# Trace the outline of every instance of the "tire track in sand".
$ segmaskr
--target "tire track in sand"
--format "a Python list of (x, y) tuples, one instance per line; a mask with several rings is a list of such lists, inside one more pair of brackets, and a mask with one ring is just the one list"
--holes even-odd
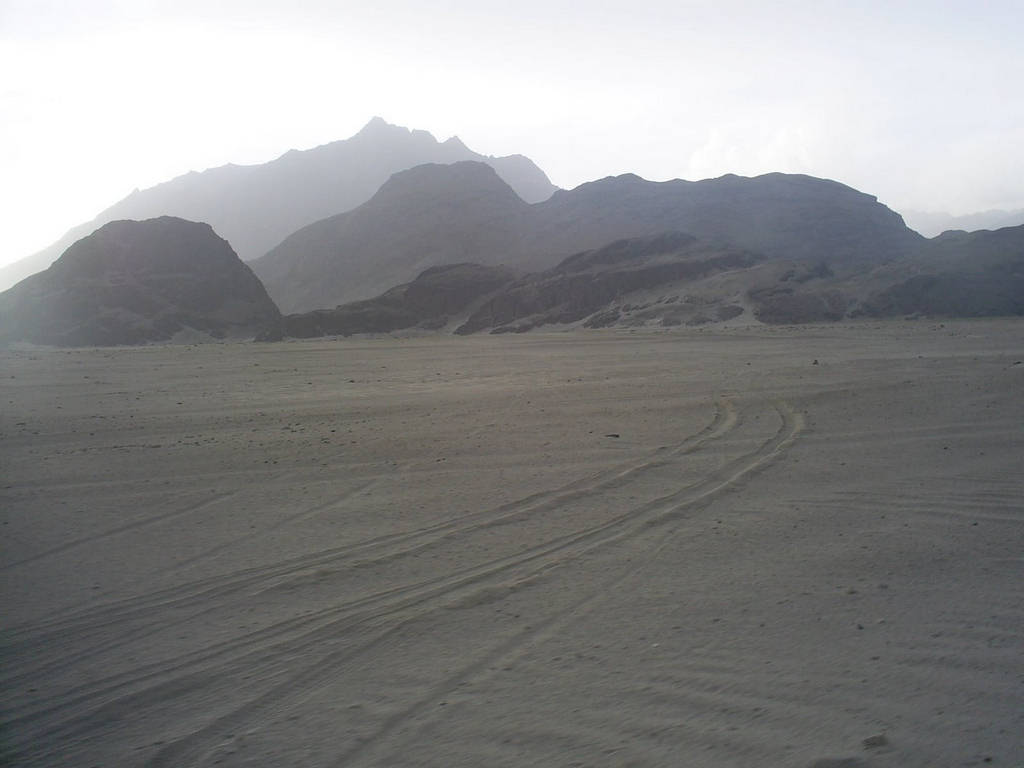
[[(803, 425), (802, 418), (785, 405), (778, 408), (782, 423), (777, 433), (753, 452), (736, 459), (703, 480), (667, 496), (645, 503), (605, 524), (579, 533), (508, 563), (492, 564), (480, 573), (455, 578), (436, 591), (420, 597), (407, 604), (390, 607), (377, 614), (376, 618), (390, 618), (393, 622), (360, 646), (324, 656), (308, 664), (295, 676), (186, 737), (161, 749), (149, 765), (166, 766), (204, 762), (222, 733), (261, 724), (308, 696), (311, 691), (333, 684), (343, 669), (379, 646), (381, 642), (430, 611), (449, 606), (453, 601), (470, 602), (476, 594), (488, 602), (495, 587), (492, 577), (501, 576), (504, 582), (496, 586), (506, 586), (511, 575), (515, 587), (543, 577), (594, 549), (644, 534), (656, 534), (655, 527), (677, 518), (685, 512), (706, 503), (747, 476), (777, 459), (792, 444)], [(409, 706), (387, 718), (373, 737), (360, 742), (342, 754), (335, 764), (341, 767), (378, 750), (396, 728), (466, 678), (473, 675), (573, 617), (644, 565), (640, 562), (594, 587), (566, 611), (549, 617), (467, 663)], [(661, 535), (652, 536), (655, 549), (668, 541)], [(518, 567), (535, 560), (539, 562), (527, 571), (516, 573)]]
[[(7, 633), (6, 650), (12, 656), (20, 650), (31, 655), (32, 662), (1, 681), (8, 689), (35, 678), (79, 665), (84, 661), (131, 644), (221, 608), (216, 599), (271, 584), (270, 588), (309, 570), (342, 563), (355, 556), (385, 560), (407, 555), (451, 536), (543, 512), (623, 484), (730, 433), (739, 423), (739, 413), (730, 401), (721, 398), (715, 401), (711, 422), (670, 449), (661, 447), (638, 462), (624, 463), (548, 491), (535, 493), (494, 508), (405, 533), (391, 534), (287, 560), (269, 568), (253, 568), (82, 611), (75, 615), (33, 625), (27, 633)], [(214, 645), (189, 655), (186, 664), (225, 653), (233, 653), (241, 641), (237, 639)], [(248, 636), (251, 640), (272, 638), (282, 627), (278, 625)], [(168, 616), (168, 609), (186, 609), (190, 606), (198, 606), (186, 615)], [(298, 512), (293, 518), (316, 513), (323, 505)], [(146, 671), (156, 674), (167, 668), (161, 661)], [(72, 635), (78, 650), (70, 653), (65, 640)], [(337, 503), (361, 491), (358, 487), (331, 503)], [(94, 634), (92, 647), (81, 648), (90, 634)], [(73, 698), (83, 692), (77, 688), (66, 693)], [(316, 613), (303, 623), (315, 622), (320, 616)], [(117, 630), (111, 638), (111, 627), (117, 625)], [(119, 684), (107, 678), (116, 688)]]
[[(803, 417), (795, 412), (785, 403), (776, 406), (783, 423), (775, 437), (763, 445), (749, 463), (731, 462), (731, 472), (725, 472), (720, 484), (713, 483), (687, 500), (659, 510), (651, 519), (595, 546), (631, 538), (634, 546), (626, 568), (587, 592), (569, 607), (534, 624), (453, 672), (410, 705), (390, 716), (370, 739), (365, 739), (340, 755), (331, 765), (335, 768), (352, 765), (357, 760), (369, 763), (387, 754), (390, 738), (401, 726), (415, 720), (419, 725), (414, 733), (403, 737), (402, 744), (415, 741), (416, 735), (427, 723), (430, 714), (438, 711), (437, 702), (446, 698), (472, 678), (488, 674), (495, 666), (506, 666), (523, 654), (525, 648), (543, 641), (585, 613), (605, 595), (640, 572), (659, 551), (671, 543), (671, 532), (665, 535), (661, 528), (687, 511), (706, 503), (744, 477), (761, 469), (775, 460), (794, 442), (804, 425)], [(652, 539), (645, 543), (639, 540), (645, 533)]]
[[(753, 452), (737, 458), (693, 485), (639, 506), (600, 525), (543, 543), (512, 557), (501, 558), (442, 577), (384, 591), (283, 623), (238, 640), (229, 641), (211, 652), (186, 655), (178, 664), (161, 663), (147, 674), (139, 668), (122, 680), (109, 680), (110, 686), (92, 687), (56, 706), (17, 721), (56, 718), (62, 722), (45, 726), (48, 740), (88, 733), (93, 726), (197, 686), (206, 686), (244, 671), (255, 674), (281, 652), (292, 654), (315, 652), (317, 645), (343, 632), (371, 626), (378, 634), (369, 642), (357, 648), (330, 653), (315, 660), (268, 693), (240, 707), (230, 717), (236, 720), (256, 716), (266, 708), (278, 709), (329, 672), (336, 673), (397, 628), (438, 607), (494, 588), (496, 579), (530, 580), (561, 566), (585, 552), (668, 519), (708, 499), (776, 457), (795, 437), (802, 425), (787, 407), (778, 409), (783, 423), (778, 432)], [(172, 749), (170, 744), (157, 764), (175, 764), (174, 754), (194, 752), (190, 746), (204, 741), (199, 731)], [(591, 484), (600, 490), (634, 476), (642, 467), (633, 467), (611, 474)], [(578, 482), (563, 487), (561, 497), (572, 497), (580, 490)], [(542, 500), (541, 504), (557, 504), (558, 494)], [(688, 450), (684, 441), (673, 453), (680, 456)], [(109, 700), (95, 709), (96, 698)], [(710, 427), (701, 434), (708, 437), (716, 431)], [(209, 727), (224, 726), (222, 717)], [(226, 653), (231, 655), (227, 662), (217, 663)], [(124, 690), (144, 684), (143, 690)], [(652, 464), (667, 463), (661, 458)]]
[[(468, 514), (410, 531), (385, 535), (285, 560), (273, 565), (242, 570), (209, 578), (61, 616), (49, 621), (35, 622), (20, 633), (17, 629), (7, 634), (11, 640), (23, 635), (34, 643), (44, 639), (43, 630), (58, 633), (87, 631), (94, 627), (107, 627), (111, 621), (123, 621), (136, 611), (145, 612), (153, 608), (165, 608), (224, 595), (308, 569), (334, 565), (351, 556), (366, 556), (375, 550), (409, 542), (418, 543), (435, 534), (461, 533), (474, 527), (503, 523), (522, 515), (548, 511), (562, 504), (623, 485), (644, 472), (666, 465), (672, 460), (697, 450), (709, 441), (723, 437), (737, 426), (740, 416), (730, 400), (716, 400), (714, 417), (708, 425), (670, 449), (658, 449), (639, 462), (622, 464), (548, 491), (543, 491), (510, 501), (496, 508)], [(361, 489), (357, 488), (326, 504), (307, 509), (292, 516), (298, 519), (345, 500)], [(170, 514), (186, 514), (190, 509)]]
[(234, 491), (217, 494), (179, 509), (137, 520), (76, 539), (40, 552), (25, 558), (0, 566), (0, 572), (6, 571), (58, 554), (62, 553), (85, 544), (133, 530), (198, 512), (239, 494), (242, 488)]
[[(290, 559), (269, 567), (252, 568), (89, 609), (31, 625), (23, 631), (7, 631), (4, 646), (8, 655), (28, 655), (32, 661), (1, 680), (7, 689), (67, 669), (220, 609), (219, 599), (269, 585), (269, 589), (313, 569), (342, 564), (354, 557), (384, 560), (404, 556), (458, 534), (544, 512), (624, 484), (730, 433), (739, 424), (739, 414), (729, 399), (715, 399), (713, 417), (707, 425), (671, 448), (661, 447), (637, 461), (623, 463), (547, 491), (540, 492), (488, 509), (411, 531), (386, 535)], [(223, 653), (232, 653), (240, 642), (235, 640), (213, 645), (190, 656), (187, 663)], [(360, 485), (340, 498), (294, 513), (289, 519), (301, 519), (347, 499), (366, 488)], [(277, 633), (278, 626), (249, 636), (265, 641)], [(147, 671), (157, 673), (165, 664), (157, 662)], [(84, 692), (77, 688), (66, 692), (73, 699)], [(69, 647), (68, 638), (73, 636), (74, 652)], [(117, 682), (109, 678), (108, 682), (117, 687)]]

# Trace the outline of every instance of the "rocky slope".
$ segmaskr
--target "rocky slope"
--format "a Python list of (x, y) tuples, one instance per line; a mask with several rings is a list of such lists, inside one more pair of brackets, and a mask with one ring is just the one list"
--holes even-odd
[(148, 343), (185, 337), (244, 338), (275, 331), (280, 325), (280, 313), (257, 278), (210, 226), (167, 216), (148, 220), (112, 222), (73, 244), (53, 265), (0, 294), (0, 340), (63, 346), (98, 346)]
[(1024, 315), (1024, 225), (990, 232), (950, 232), (924, 243), (909, 254), (880, 264), (838, 269), (821, 260), (771, 261), (719, 281), (712, 287), (699, 284), (686, 286), (690, 298), (725, 292), (741, 298), (753, 317), (762, 322), (776, 324), (823, 322), (860, 317), (964, 317)]
[(285, 316), (283, 324), (284, 334), (294, 338), (307, 338), (334, 335), (348, 336), (357, 333), (383, 333), (415, 327), (426, 330), (438, 330), (473, 304), (513, 281), (516, 276), (509, 269), (466, 263), (429, 268), (410, 283), (398, 286), (373, 299), (354, 302), (338, 307)]
[(371, 297), (396, 284), (407, 282), (426, 267), (459, 261), (508, 265), (521, 270), (548, 270), (573, 253), (601, 247), (620, 239), (651, 236), (670, 231), (686, 232), (711, 245), (758, 252), (768, 258), (822, 261), (840, 273), (904, 257), (925, 241), (873, 197), (832, 181), (774, 173), (754, 178), (730, 176), (697, 182), (678, 181), (653, 183), (632, 175), (608, 178), (554, 194), (548, 201), (526, 206), (489, 168), (469, 162), (450, 166), (427, 166), (394, 176), (371, 201), (352, 211), (303, 228), (252, 265), (284, 312), (299, 312)]
[(145, 190), (138, 190), (99, 214), (96, 218), (69, 231), (60, 241), (38, 253), (0, 270), (0, 290), (46, 267), (71, 244), (110, 220), (141, 219), (169, 215), (210, 223), (219, 234), (228, 239), (241, 258), (247, 261), (261, 256), (302, 226), (353, 208), (367, 201), (393, 173), (425, 163), (450, 163), (472, 159), (488, 164), (528, 203), (547, 199), (556, 188), (533, 162), (520, 155), (493, 157), (477, 154), (455, 137), (439, 143), (429, 132), (391, 125), (375, 117), (356, 136), (304, 151), (293, 150), (268, 163), (248, 166), (227, 165), (198, 173), (193, 172)]
[[(623, 240), (569, 257), (552, 269), (517, 277), (473, 265), (460, 265), (446, 278), (446, 267), (430, 270), (409, 286), (402, 286), (375, 299), (289, 318), (301, 321), (289, 326), (289, 335), (303, 336), (397, 330), (417, 325), (421, 328), (454, 327), (456, 334), (524, 332), (542, 326), (578, 324), (588, 328), (695, 326), (736, 320), (741, 323), (795, 324), (863, 317), (970, 317), (1024, 315), (1024, 226), (989, 232), (951, 232), (928, 243), (917, 252), (876, 266), (870, 264), (831, 266), (824, 260), (774, 259), (757, 252), (708, 243), (679, 232)], [(455, 283), (460, 273), (486, 275), (490, 281), (474, 291), (462, 289), (464, 300), (446, 312), (414, 310), (404, 301), (410, 286), (416, 286), (417, 301), (443, 299), (445, 281)]]
[(957, 317), (1024, 315), (1024, 225), (991, 231), (949, 231), (929, 242), (928, 247), (920, 257), (892, 265), (872, 276), (874, 282), (883, 284), (866, 297), (854, 313), (877, 317), (919, 315)]
[[(624, 297), (674, 284), (687, 283), (724, 271), (747, 269), (763, 258), (748, 251), (708, 245), (685, 233), (664, 233), (658, 236), (621, 240), (602, 248), (577, 254), (563, 261), (553, 269), (527, 276), (507, 286), (483, 303), (455, 332), (462, 335), (490, 328), (492, 332), (521, 332), (550, 323), (570, 323), (587, 318), (586, 326), (595, 327), (617, 324), (633, 307), (624, 302)], [(720, 302), (714, 309), (719, 320), (742, 312), (742, 308)]]

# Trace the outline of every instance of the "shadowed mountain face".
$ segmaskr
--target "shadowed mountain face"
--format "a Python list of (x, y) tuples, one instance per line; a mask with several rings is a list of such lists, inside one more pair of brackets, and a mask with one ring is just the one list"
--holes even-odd
[(592, 316), (586, 325), (592, 327), (615, 324), (621, 315), (615, 306), (623, 296), (668, 284), (696, 280), (722, 271), (749, 268), (761, 259), (757, 255), (733, 248), (708, 245), (685, 233), (664, 233), (657, 236), (618, 241), (603, 248), (573, 255), (551, 270), (527, 276), (506, 287), (479, 307), (455, 333), (466, 334), (486, 329), (496, 332), (522, 332), (547, 323), (570, 323)]
[(349, 303), (333, 309), (316, 310), (306, 313), (289, 315), (284, 318), (284, 334), (296, 338), (307, 338), (331, 335), (349, 335), (357, 333), (381, 333), (416, 327), (426, 330), (435, 330), (446, 326), (452, 316), (460, 314), (473, 304), (516, 279), (514, 273), (504, 267), (490, 267), (468, 263), (429, 268), (410, 283), (398, 286), (373, 299)]
[(925, 315), (955, 317), (970, 317), (1024, 314), (1024, 225), (991, 231), (950, 231), (930, 241), (923, 256), (881, 271), (874, 280), (884, 280), (890, 284), (875, 290), (857, 310), (857, 314), (882, 317), (887, 316)]
[(463, 262), (492, 265), (515, 260), (522, 251), (522, 241), (531, 228), (531, 208), (485, 164), (468, 162), (449, 165), (424, 165), (394, 175), (369, 202), (352, 211), (315, 223), (298, 231), (251, 266), (285, 313), (303, 312), (375, 296), (396, 285), (406, 283), (431, 266)]
[[(858, 316), (882, 317), (907, 316), (964, 317), (1024, 314), (1024, 226), (991, 232), (947, 233), (914, 253), (878, 266), (868, 263), (838, 265), (835, 271), (825, 260), (771, 259), (759, 253), (701, 241), (688, 234), (674, 232), (617, 241), (604, 247), (575, 254), (550, 270), (514, 277), (509, 271), (469, 264), (430, 269), (414, 281), (373, 299), (286, 318), (286, 333), (296, 336), (383, 332), (416, 326), (427, 329), (457, 326), (456, 334), (524, 332), (543, 325), (578, 323), (588, 328), (699, 325), (729, 321), (786, 324), (833, 321)], [(460, 298), (442, 309), (437, 306), (453, 294)]]
[(924, 243), (912, 253), (881, 265), (834, 271), (825, 263), (808, 261), (777, 265), (746, 277), (746, 297), (756, 318), (767, 323), (794, 323), (832, 321), (848, 317), (974, 317), (1024, 314), (1024, 230), (1023, 226), (988, 232), (950, 232)]
[(8, 287), (24, 277), (47, 267), (72, 243), (111, 220), (140, 219), (169, 215), (208, 223), (231, 244), (244, 261), (261, 256), (302, 226), (353, 208), (367, 201), (393, 173), (425, 163), (450, 163), (472, 159), (490, 165), (527, 202), (537, 202), (548, 198), (555, 189), (543, 172), (527, 158), (517, 155), (497, 158), (481, 155), (467, 148), (457, 137), (439, 143), (430, 133), (391, 125), (376, 117), (352, 138), (304, 151), (291, 151), (269, 163), (249, 166), (227, 165), (197, 173), (192, 172), (146, 190), (137, 191), (99, 214), (93, 221), (79, 225), (46, 250), (0, 270), (0, 288)]
[(426, 267), (459, 261), (507, 265), (526, 270), (546, 270), (571, 254), (600, 247), (617, 240), (682, 230), (712, 245), (750, 250), (775, 259), (811, 259), (836, 265), (837, 271), (879, 264), (912, 252), (925, 241), (874, 198), (832, 181), (773, 173), (751, 179), (733, 176), (697, 182), (678, 181), (653, 183), (632, 175), (604, 179), (557, 193), (542, 203), (526, 205), (488, 168), (473, 162), (448, 166), (426, 166), (394, 176), (370, 202), (350, 212), (303, 228), (252, 265), (284, 312), (299, 312), (375, 296), (395, 284), (407, 282)]
[(751, 178), (730, 175), (696, 182), (680, 180), (652, 183), (631, 174), (588, 183), (570, 191), (560, 191), (544, 204), (543, 239), (553, 252), (579, 250), (568, 246), (576, 237), (574, 229), (583, 227), (591, 240), (578, 248), (595, 248), (619, 238), (649, 235), (671, 230), (686, 232), (704, 241), (755, 250), (771, 258), (824, 260), (836, 264), (877, 264), (908, 253), (924, 239), (906, 227), (900, 216), (877, 202), (876, 198), (833, 181), (802, 175), (773, 173)]
[(246, 338), (280, 327), (280, 314), (258, 279), (209, 225), (168, 217), (148, 220), (111, 222), (71, 246), (51, 267), (26, 279), (0, 295), (0, 337), (7, 341), (19, 340), (57, 346), (105, 346), (169, 340), (184, 332), (219, 338)]
[[(551, 270), (518, 277), (507, 268), (465, 264), (429, 268), (410, 283), (399, 286), (375, 298), (342, 305), (334, 309), (285, 316), (284, 334), (298, 338), (359, 333), (381, 333), (415, 327), (431, 331), (458, 322), (457, 335), (486, 330), (496, 333), (521, 332), (549, 323), (569, 323), (589, 317), (587, 327), (617, 324), (622, 313), (618, 306), (623, 296), (668, 284), (685, 283), (729, 270), (746, 269), (761, 260), (749, 252), (707, 245), (684, 233), (664, 233), (657, 236), (618, 241), (603, 248), (574, 255)], [(720, 320), (743, 312), (742, 308), (720, 304), (714, 308)], [(663, 306), (665, 313), (678, 317), (687, 308)]]

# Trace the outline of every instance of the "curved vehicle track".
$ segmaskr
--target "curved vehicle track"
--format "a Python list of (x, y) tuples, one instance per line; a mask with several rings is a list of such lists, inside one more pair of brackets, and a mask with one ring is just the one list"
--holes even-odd
[[(385, 751), (396, 728), (453, 686), (496, 663), (539, 635), (569, 620), (641, 567), (645, 556), (665, 543), (664, 531), (781, 457), (803, 430), (804, 418), (785, 402), (744, 402), (720, 399), (704, 429), (640, 459), (505, 504), (411, 530), (377, 536), (255, 568), (240, 570), (45, 620), (5, 633), (5, 651), (26, 661), (2, 680), (6, 691), (32, 686), (55, 692), (40, 703), (7, 700), (1, 715), (12, 755), (25, 765), (47, 765), (54, 749), (85, 748), (105, 729), (113, 739), (134, 721), (176, 706), (193, 712), (183, 727), (145, 760), (152, 766), (203, 765), (214, 762), (225, 736), (281, 717), (319, 691), (344, 687), (347, 675), (375, 664), (387, 664), (388, 640), (441, 611), (499, 603), (510, 594), (553, 579), (572, 581), (579, 562), (614, 545), (613, 565), (599, 578), (572, 590), (572, 598), (526, 628), (496, 637), (484, 636), (473, 654), (392, 713), (375, 721), (367, 734), (339, 751), (337, 766), (367, 762)], [(148, 643), (174, 635), (187, 636), (191, 625), (222, 622), (220, 639), (201, 648), (171, 642), (160, 658), (144, 653)], [(295, 616), (274, 618), (256, 628), (236, 626), (234, 618), (265, 603), (303, 604)], [(201, 701), (219, 699), (208, 715), (194, 714)]]

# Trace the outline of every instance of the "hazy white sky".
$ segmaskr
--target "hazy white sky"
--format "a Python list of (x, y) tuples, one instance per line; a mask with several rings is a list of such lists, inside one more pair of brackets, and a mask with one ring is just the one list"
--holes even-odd
[(182, 173), (223, 164), (265, 162), (292, 148), (302, 149), (350, 136), (376, 114), (393, 123), (428, 130), (441, 140), (456, 134), (478, 153), (526, 153), (562, 188), (623, 171), (656, 180), (785, 171), (833, 178), (875, 195), (888, 206), (964, 213), (991, 208), (1024, 208), (1024, 20), (1023, 0), (886, 0), (660, 0), (604, 1), (374, 0), (0, 0), (0, 209), (5, 211), (0, 264), (29, 255), (138, 187), (148, 187)]

